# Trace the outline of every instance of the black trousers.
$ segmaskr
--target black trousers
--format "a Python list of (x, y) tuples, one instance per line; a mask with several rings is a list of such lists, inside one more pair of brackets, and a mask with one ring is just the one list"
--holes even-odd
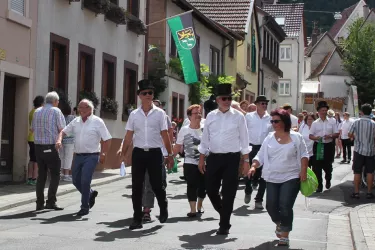
[(332, 177), (332, 172), (333, 170), (332, 163), (334, 160), (335, 144), (333, 143), (324, 143), (324, 155), (323, 160), (316, 160), (317, 144), (319, 144), (315, 142), (313, 146), (313, 170), (317, 178), (319, 183), (318, 187), (320, 190), (323, 186), (322, 181), (322, 169), (325, 173), (325, 180), (327, 181), (331, 181)]
[(142, 196), (146, 170), (148, 171), (150, 184), (159, 204), (160, 210), (167, 209), (167, 202), (165, 186), (163, 179), (162, 169), (163, 167), (163, 157), (161, 149), (153, 149), (149, 151), (145, 151), (139, 148), (134, 148), (132, 154), (132, 199), (134, 214), (133, 216), (134, 220), (141, 221), (143, 216), (142, 209)]
[[(206, 164), (207, 162), (205, 177), (206, 175), (206, 186), (207, 194), (214, 208), (220, 215), (220, 227), (224, 229), (228, 229), (231, 227), (230, 223), (230, 219), (233, 209), (234, 200), (237, 192), (238, 182), (238, 174), (240, 158), (240, 153), (215, 154), (211, 153), (206, 160)], [(222, 198), (220, 197), (219, 192), (221, 184), (222, 182), (222, 188), (221, 190)]]
[(201, 174), (198, 168), (198, 165), (186, 163), (183, 165), (184, 175), (186, 177), (187, 185), (187, 195), (188, 201), (196, 202), (198, 197), (199, 198), (204, 199), (206, 196), (205, 180), (205, 176)]
[[(252, 182), (257, 181), (259, 182), (259, 186), (257, 194), (255, 198), (255, 202), (263, 202), (263, 200), (266, 188), (266, 184), (265, 180), (261, 177), (262, 175), (262, 167), (261, 167), (256, 170), (256, 172), (252, 178), (250, 179), (247, 177), (245, 177), (245, 181), (246, 185), (245, 190), (245, 194), (252, 194), (253, 190), (252, 186)], [(259, 151), (261, 147), (261, 145), (251, 145), (253, 150), (249, 153), (249, 157), (250, 165), (255, 157)]]
[(48, 171), (49, 170), (51, 178), (48, 191), (48, 199), (46, 203), (51, 205), (55, 204), (57, 200), (56, 195), (59, 184), (60, 179), (60, 175), (61, 161), (58, 153), (54, 145), (43, 145), (35, 144), (35, 151), (36, 159), (38, 166), (38, 176), (36, 188), (36, 193), (37, 199), (36, 203), (39, 205), (44, 205), (44, 192), (45, 184), (47, 179)]
[(343, 151), (343, 159), (344, 161), (349, 160), (350, 162), (351, 158), (351, 151), (352, 141), (349, 139), (341, 139), (342, 143)]

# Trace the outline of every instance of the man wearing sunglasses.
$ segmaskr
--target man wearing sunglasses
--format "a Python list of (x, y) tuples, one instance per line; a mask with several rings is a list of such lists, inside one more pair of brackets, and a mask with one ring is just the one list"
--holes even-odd
[[(216, 233), (219, 235), (225, 235), (229, 234), (230, 224), (230, 219), (233, 209), (234, 200), (237, 192), (238, 182), (238, 175), (241, 153), (244, 159), (243, 168), (243, 174), (245, 175), (249, 169), (249, 160), (248, 156), (249, 152), (248, 133), (246, 122), (244, 115), (231, 107), (232, 97), (231, 84), (220, 84), (217, 88), (217, 95), (216, 101), (218, 105), (218, 109), (210, 112), (206, 119), (201, 142), (198, 148), (200, 153), (200, 157), (198, 166), (201, 173), (206, 175), (206, 184), (207, 194), (214, 208), (220, 215), (220, 226)], [(222, 182), (222, 199), (218, 193)]]
[(154, 91), (154, 87), (149, 80), (141, 80), (138, 84), (138, 88), (137, 93), (141, 101), (141, 106), (130, 114), (126, 127), (126, 132), (123, 144), (118, 153), (122, 158), (125, 154), (132, 140), (134, 146), (132, 154), (132, 198), (134, 214), (132, 223), (129, 228), (131, 230), (142, 228), (142, 217), (143, 219), (142, 204), (143, 186), (147, 170), (152, 189), (158, 201), (160, 211), (159, 222), (164, 223), (168, 218), (168, 204), (166, 194), (165, 185), (163, 181), (163, 160), (162, 147), (165, 146), (168, 154), (168, 167), (170, 170), (173, 166), (173, 159), (172, 148), (168, 133), (167, 119), (164, 111), (153, 104)]
[[(271, 116), (267, 113), (267, 108), (269, 101), (265, 96), (261, 95), (256, 98), (255, 103), (256, 107), (256, 111), (249, 113), (245, 116), (247, 123), (249, 138), (249, 142), (251, 147), (251, 151), (249, 155), (249, 160), (252, 161), (259, 151), (264, 140), (272, 129), (271, 120)], [(256, 172), (252, 179), (245, 177), (246, 184), (244, 201), (247, 205), (250, 202), (253, 189), (257, 187), (259, 182), (259, 189), (255, 198), (255, 209), (264, 209), (262, 203), (266, 188), (266, 183), (262, 177), (262, 168), (259, 168)]]

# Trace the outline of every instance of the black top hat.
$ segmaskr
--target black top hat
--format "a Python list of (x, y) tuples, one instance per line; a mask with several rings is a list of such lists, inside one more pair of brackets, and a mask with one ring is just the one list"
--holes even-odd
[(232, 90), (232, 85), (230, 84), (219, 84), (217, 87), (216, 92), (216, 96), (231, 96), (233, 95)]
[(262, 95), (261, 95), (257, 96), (257, 97), (254, 103), (257, 104), (255, 103), (262, 102), (267, 102), (268, 104), (269, 100), (267, 100), (266, 96)]
[(318, 101), (317, 111), (321, 110), (319, 109), (324, 107), (328, 109), (329, 109), (329, 107), (326, 101), (320, 101), (319, 103)]
[(138, 81), (138, 87), (137, 94), (138, 94), (142, 91), (148, 89), (152, 89), (153, 91), (154, 87), (150, 80), (146, 79), (145, 79)]

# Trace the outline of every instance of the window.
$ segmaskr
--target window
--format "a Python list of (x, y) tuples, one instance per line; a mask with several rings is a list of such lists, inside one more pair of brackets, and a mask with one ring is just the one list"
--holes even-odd
[(229, 46), (229, 56), (230, 58), (234, 58), (235, 50), (234, 45), (235, 47), (234, 41), (231, 41), (230, 45)]
[(246, 52), (247, 56), (247, 68), (250, 69), (251, 63), (251, 45), (249, 44), (247, 44), (247, 54)]
[(264, 30), (263, 35), (263, 57), (266, 58), (267, 58), (267, 49), (268, 49), (266, 45), (267, 39), (267, 34), (266, 30)]
[(180, 118), (178, 116), (178, 94), (174, 92), (172, 92), (172, 119), (176, 118)]
[(133, 15), (137, 17), (139, 17), (139, 0), (128, 0), (127, 5), (127, 11), (128, 11)]
[(170, 34), (170, 57), (177, 57), (178, 53), (177, 52), (177, 48), (174, 40), (172, 34)]
[(255, 34), (252, 34), (252, 43), (251, 60), (251, 70), (252, 72), (256, 72), (257, 66), (257, 54), (256, 43)]
[(290, 81), (284, 80), (280, 80), (279, 85), (279, 95), (291, 95), (290, 88)]
[(291, 56), (292, 50), (292, 49), (291, 45), (282, 45), (280, 48), (280, 60), (292, 60), (292, 54)]
[(220, 50), (212, 46), (210, 46), (210, 66), (209, 64), (210, 72), (215, 75), (216, 75), (220, 74)]
[(178, 106), (179, 112), (179, 118), (182, 118), (183, 119), (185, 115), (184, 116), (185, 112), (185, 105), (184, 107), (185, 101), (185, 96), (181, 94), (179, 94), (179, 108)]
[(125, 61), (124, 64), (124, 78), (123, 97), (123, 101), (124, 107), (129, 104), (130, 105), (135, 105), (137, 102), (137, 96), (136, 91), (137, 93), (138, 72), (138, 65), (135, 64), (127, 61)]
[(23, 16), (25, 16), (25, 0), (11, 0), (11, 10)]
[(95, 54), (95, 49), (92, 48), (81, 44), (79, 44), (78, 51), (78, 79), (77, 84), (78, 82), (77, 90), (78, 100), (79, 98), (79, 93), (82, 91), (92, 92), (94, 89), (94, 72), (95, 66), (94, 68)]
[(58, 89), (66, 93), (68, 89), (68, 80), (69, 58), (69, 40), (60, 36), (50, 33), (50, 50), (49, 75), (48, 90), (50, 91), (53, 89)]
[(109, 55), (110, 54), (103, 53), (103, 59), (102, 80), (102, 97), (106, 97), (111, 99), (115, 99), (116, 85), (116, 57)]
[(266, 43), (267, 50), (267, 54), (266, 58), (269, 59), (272, 57), (272, 52), (270, 50), (270, 46), (271, 48), (270, 43), (271, 37), (267, 32), (267, 45)]

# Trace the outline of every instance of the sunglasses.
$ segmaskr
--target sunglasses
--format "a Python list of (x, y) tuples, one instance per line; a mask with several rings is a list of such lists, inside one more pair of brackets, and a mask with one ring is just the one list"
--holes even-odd
[(261, 102), (260, 105), (263, 105), (267, 106), (269, 104), (266, 102)]
[(152, 91), (148, 91), (144, 92), (139, 93), (144, 96), (146, 96), (148, 94), (149, 95), (153, 95), (154, 92)]
[(271, 124), (277, 124), (281, 122), (281, 120), (270, 120)]
[(221, 97), (222, 101), (228, 101), (226, 100), (231, 101), (232, 101), (232, 97)]

